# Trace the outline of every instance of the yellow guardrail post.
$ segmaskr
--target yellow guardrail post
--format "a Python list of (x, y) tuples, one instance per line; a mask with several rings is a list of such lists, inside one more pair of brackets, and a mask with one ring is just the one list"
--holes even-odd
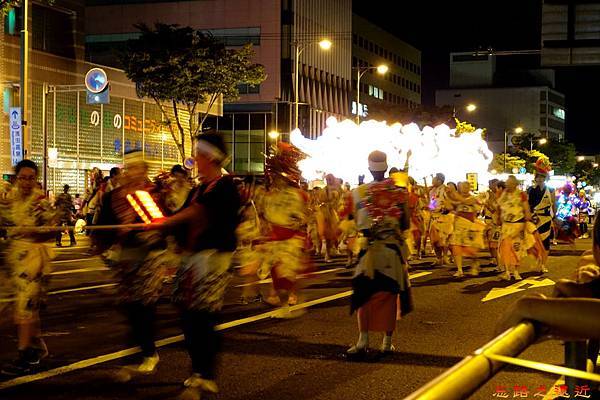
[[(566, 367), (584, 371), (586, 371), (587, 363), (587, 341), (570, 341), (564, 343), (565, 363)], [(565, 376), (565, 383), (568, 387), (568, 392), (572, 397), (575, 392), (575, 387), (583, 385), (584, 381), (578, 378), (569, 376)]]
[(436, 378), (406, 398), (408, 400), (452, 400), (465, 399), (479, 389), (482, 385), (496, 374), (505, 363), (489, 359), (484, 353), (488, 353), (512, 357), (518, 355), (536, 340), (535, 328), (531, 322), (523, 322), (508, 330), (488, 343)]

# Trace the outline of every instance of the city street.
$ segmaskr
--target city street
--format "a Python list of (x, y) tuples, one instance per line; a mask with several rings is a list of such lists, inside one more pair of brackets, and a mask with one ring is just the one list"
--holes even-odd
[[(241, 279), (235, 277), (228, 291), (223, 321), (224, 345), (218, 382), (222, 399), (347, 399), (403, 398), (492, 339), (496, 321), (511, 304), (521, 296), (537, 292), (550, 294), (554, 280), (571, 275), (575, 268), (578, 255), (591, 246), (591, 240), (580, 240), (576, 248), (557, 245), (551, 254), (548, 274), (542, 277), (532, 272), (525, 272), (521, 283), (503, 281), (486, 266), (488, 258), (482, 258), (483, 269), (479, 277), (452, 278), (453, 267), (432, 267), (433, 258), (416, 261), (410, 269), (416, 310), (399, 323), (394, 339), (395, 353), (381, 357), (376, 351), (381, 341), (381, 336), (371, 335), (372, 352), (364, 359), (348, 359), (344, 352), (357, 338), (356, 318), (349, 315), (349, 296), (351, 272), (343, 267), (345, 259), (340, 257), (327, 264), (316, 258), (318, 273), (307, 279), (303, 302), (317, 303), (305, 309), (305, 314), (292, 319), (275, 318), (278, 311), (260, 303), (240, 305)], [(127, 384), (114, 384), (114, 375), (120, 365), (128, 363), (127, 327), (124, 318), (115, 308), (114, 283), (110, 270), (96, 257), (88, 257), (84, 238), (77, 247), (57, 249), (47, 311), (42, 315), (45, 336), (51, 354), (39, 374), (11, 380), (5, 376), (0, 384), (0, 399), (168, 399), (177, 397), (183, 390), (182, 382), (189, 376), (190, 364), (181, 342), (176, 309), (169, 304), (166, 296), (159, 309), (158, 334), (161, 362), (155, 375), (140, 377)], [(503, 388), (513, 397), (513, 388), (527, 386), (530, 398), (537, 392), (551, 393), (559, 377), (508, 366), (471, 398), (491, 399), (496, 391)], [(560, 342), (546, 341), (530, 347), (522, 356), (527, 359), (558, 364), (563, 362), (563, 347)], [(3, 315), (0, 331), (0, 362), (7, 362), (15, 356), (16, 343), (9, 314)]]

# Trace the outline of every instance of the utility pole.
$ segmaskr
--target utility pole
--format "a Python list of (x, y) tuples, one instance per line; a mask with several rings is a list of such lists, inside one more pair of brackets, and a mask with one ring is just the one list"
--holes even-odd
[(22, 140), (23, 144), (27, 142), (30, 143), (30, 139), (28, 125), (28, 105), (29, 83), (29, 32), (28, 28), (29, 24), (29, 6), (30, 0), (22, 0), (22, 19), (21, 42), (21, 54), (20, 77), (20, 101), (22, 125)]

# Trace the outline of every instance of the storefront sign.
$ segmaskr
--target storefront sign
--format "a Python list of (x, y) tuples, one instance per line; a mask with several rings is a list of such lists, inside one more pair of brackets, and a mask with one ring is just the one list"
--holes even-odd
[(9, 125), (10, 129), (11, 151), (11, 155), (12, 165), (15, 165), (23, 159), (23, 148), (22, 131), (21, 107), (11, 107), (9, 110), (9, 116), (10, 120)]
[(472, 192), (473, 191), (477, 191), (478, 189), (478, 174), (476, 173), (468, 173), (466, 174), (467, 182), (470, 184)]

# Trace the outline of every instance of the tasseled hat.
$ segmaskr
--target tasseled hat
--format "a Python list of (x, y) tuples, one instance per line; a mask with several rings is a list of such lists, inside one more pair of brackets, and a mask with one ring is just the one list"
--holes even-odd
[(304, 153), (294, 146), (288, 143), (278, 142), (275, 153), (268, 156), (265, 162), (265, 171), (268, 176), (274, 177), (276, 176), (284, 178), (293, 184), (297, 185), (301, 178), (301, 172), (298, 166), (298, 162), (307, 157)]
[(552, 169), (551, 165), (548, 158), (542, 157), (541, 157), (535, 162), (534, 167), (536, 171), (536, 175), (547, 177)]

